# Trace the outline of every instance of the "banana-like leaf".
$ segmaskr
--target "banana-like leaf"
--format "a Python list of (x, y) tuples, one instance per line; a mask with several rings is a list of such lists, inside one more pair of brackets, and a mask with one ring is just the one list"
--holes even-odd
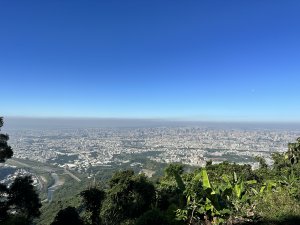
[(250, 180), (245, 182), (250, 185), (255, 184), (258, 182), (255, 180)]
[(203, 185), (204, 189), (211, 188), (211, 185), (209, 181), (208, 175), (206, 169), (202, 169), (202, 172), (201, 170)]
[(200, 173), (196, 175), (193, 179), (194, 181), (199, 182), (201, 180), (202, 176), (202, 174)]
[(259, 192), (262, 193), (263, 193), (264, 189), (265, 191), (266, 186), (262, 186)]
[(236, 197), (239, 198), (240, 198), (242, 190), (241, 189), (241, 185), (240, 184), (236, 184), (235, 186), (234, 184), (234, 189)]
[(288, 154), (285, 154), (284, 157), (286, 161), (289, 157)]
[(244, 190), (244, 182), (242, 181), (240, 185), (240, 189), (239, 198), (243, 197), (242, 196), (242, 194)]
[(258, 191), (256, 189), (252, 188), (251, 187), (252, 192), (256, 195), (258, 194)]
[(234, 182), (237, 182), (238, 181), (237, 176), (237, 175), (234, 171)]
[(277, 183), (271, 180), (272, 181), (269, 181), (267, 185), (267, 189), (268, 191), (272, 191), (272, 188), (277, 186)]
[(222, 177), (222, 179), (226, 182), (228, 186), (231, 186), (231, 183), (229, 177), (227, 175), (223, 174)]
[(187, 205), (189, 205), (191, 201), (191, 198), (190, 194), (187, 198)]

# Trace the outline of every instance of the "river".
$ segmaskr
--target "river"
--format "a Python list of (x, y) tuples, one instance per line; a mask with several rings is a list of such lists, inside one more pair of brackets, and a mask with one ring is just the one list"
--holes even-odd
[(60, 180), (59, 176), (55, 173), (51, 173), (51, 175), (54, 180), (54, 184), (48, 188), (48, 194), (47, 198), (48, 202), (51, 202), (53, 199), (53, 195), (55, 190), (57, 190), (59, 186), (63, 185), (64, 182), (61, 180)]

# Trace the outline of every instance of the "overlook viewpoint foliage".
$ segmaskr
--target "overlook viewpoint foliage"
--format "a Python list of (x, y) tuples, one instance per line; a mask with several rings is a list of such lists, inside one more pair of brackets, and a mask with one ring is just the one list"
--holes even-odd
[[(144, 174), (135, 174), (131, 169), (116, 171), (106, 183), (91, 183), (87, 189), (81, 191), (74, 188), (76, 194), (71, 198), (75, 200), (67, 206), (62, 206), (61, 202), (53, 202), (51, 206), (60, 205), (59, 210), (42, 222), (38, 219), (49, 210), (48, 203), (41, 204), (38, 192), (32, 184), (32, 179), (28, 176), (16, 178), (10, 187), (0, 184), (0, 224), (24, 224), (61, 225), (65, 224), (92, 225), (189, 225), (238, 224), (264, 224), (268, 225), (275, 224), (291, 225), (300, 224), (300, 137), (293, 143), (289, 143), (287, 152), (272, 154), (273, 166), (268, 165), (264, 159), (258, 157), (259, 168), (253, 169), (248, 164), (240, 165), (235, 163), (225, 162), (218, 164), (208, 161), (204, 167), (197, 168), (188, 172), (183, 164), (169, 164), (164, 170), (164, 175), (151, 180)], [(1, 145), (0, 154), (3, 163), (12, 156), (13, 152), (8, 143), (8, 135), (0, 134)], [(1, 128), (4, 123), (1, 117)], [(79, 200), (76, 204), (75, 199)]]
[[(3, 184), (0, 184), (0, 220), (1, 224), (31, 224), (34, 218), (40, 216), (40, 210), (41, 205), (40, 200), (38, 194), (34, 188), (33, 184), (33, 180), (28, 175), (23, 177), (17, 177), (9, 187)], [(13, 153), (12, 149), (7, 142), (9, 138), (7, 134), (0, 134), (0, 162), (4, 162), (8, 159), (12, 157)], [(0, 117), (0, 129), (3, 125), (3, 119), (4, 118)]]

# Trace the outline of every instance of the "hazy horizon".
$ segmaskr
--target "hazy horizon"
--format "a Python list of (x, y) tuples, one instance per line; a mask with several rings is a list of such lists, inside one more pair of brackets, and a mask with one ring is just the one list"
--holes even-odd
[(130, 118), (61, 118), (55, 117), (49, 118), (35, 117), (5, 117), (4, 120), (5, 124), (4, 125), (3, 130), (8, 129), (17, 129), (46, 128), (44, 129), (53, 128), (99, 128), (110, 127), (114, 128), (135, 127), (145, 127), (178, 126), (211, 128), (242, 129), (291, 129), (300, 130), (300, 123), (282, 122), (273, 122), (251, 121), (253, 122), (245, 121), (199, 121), (183, 120), (161, 119), (152, 119)]

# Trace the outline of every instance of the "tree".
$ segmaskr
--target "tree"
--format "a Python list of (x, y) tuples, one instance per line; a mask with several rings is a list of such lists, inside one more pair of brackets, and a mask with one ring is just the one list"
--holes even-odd
[(110, 188), (107, 192), (107, 196), (103, 203), (103, 206), (101, 210), (101, 215), (105, 224), (119, 224), (123, 221), (130, 219), (134, 219), (138, 217), (143, 213), (150, 209), (155, 198), (155, 190), (154, 186), (143, 174), (139, 175), (134, 175), (134, 172), (131, 170), (126, 170), (124, 171), (116, 172), (113, 176), (109, 182)]
[(268, 167), (267, 163), (266, 162), (265, 158), (264, 158), (260, 156), (256, 156), (255, 159), (259, 164), (259, 169), (267, 169)]
[(52, 225), (68, 225), (66, 224), (75, 225), (83, 225), (83, 222), (80, 217), (78, 213), (74, 207), (67, 207), (67, 208), (60, 210), (57, 214), (54, 220), (51, 224)]
[[(0, 184), (0, 222), (4, 222), (10, 224), (29, 224), (34, 217), (39, 217), (40, 213), (39, 209), (41, 206), (40, 200), (35, 190), (33, 185), (33, 181), (29, 175), (24, 177), (17, 177), (10, 186), (9, 188), (2, 184)], [(0, 163), (4, 162), (8, 159), (12, 157), (13, 153), (12, 149), (7, 143), (10, 137), (6, 134), (0, 134)], [(3, 117), (0, 117), (0, 129), (3, 125)]]
[(165, 171), (166, 177), (174, 177), (176, 181), (178, 188), (182, 191), (186, 190), (185, 189), (185, 185), (181, 177), (184, 171), (184, 166), (181, 164), (170, 164), (166, 167)]
[(90, 220), (91, 218), (92, 224), (93, 225), (99, 225), (100, 223), (99, 213), (100, 213), (101, 206), (105, 196), (105, 192), (102, 190), (101, 190), (94, 187), (87, 190), (81, 192), (80, 195), (83, 199), (83, 203), (87, 211), (91, 213)]
[(241, 165), (234, 163), (230, 163), (227, 161), (223, 161), (222, 163), (216, 164), (207, 165), (206, 168), (210, 178), (212, 182), (218, 181), (218, 182), (222, 181), (222, 176), (223, 174), (227, 174), (229, 176), (233, 176), (231, 175), (235, 172), (238, 176), (239, 177), (244, 180), (250, 180), (257, 179), (256, 175), (253, 171), (251, 167), (251, 165), (247, 164)]
[(168, 210), (169, 207), (172, 206), (182, 207), (185, 203), (186, 201), (184, 193), (185, 189), (186, 189), (185, 184), (182, 177), (184, 170), (184, 166), (181, 164), (170, 164), (165, 168), (164, 172), (165, 176), (160, 179), (158, 184), (157, 185), (157, 190), (156, 207), (157, 207), (162, 210)]
[(295, 164), (299, 162), (300, 158), (300, 136), (298, 139), (297, 137), (297, 142), (293, 143), (289, 143), (288, 145), (288, 149), (287, 156), (291, 163), (291, 164)]
[[(0, 163), (4, 163), (7, 159), (11, 158), (13, 154), (12, 148), (7, 144), (8, 139), (9, 141), (9, 136), (6, 134), (4, 134), (0, 133)], [(8, 189), (5, 184), (0, 184), (0, 221), (7, 219), (9, 206), (7, 201)], [(3, 121), (3, 117), (0, 117), (0, 132), (2, 127), (4, 123)]]
[[(11, 158), (13, 154), (12, 148), (7, 144), (8, 139), (9, 141), (9, 136), (6, 134), (4, 134), (0, 133), (0, 163), (4, 163), (7, 159)], [(3, 122), (3, 117), (0, 117), (0, 132), (2, 127), (4, 123)]]
[(153, 210), (148, 211), (143, 214), (142, 216), (138, 218), (135, 224), (136, 225), (169, 225), (168, 219), (166, 217), (162, 212), (157, 209), (153, 209)]
[(15, 210), (18, 214), (23, 216), (29, 220), (34, 219), (32, 218), (36, 217), (40, 216), (40, 212), (39, 210), (42, 205), (41, 205), (39, 197), (35, 190), (33, 184), (32, 186), (33, 181), (31, 177), (30, 176), (27, 176), (23, 177), (17, 177), (14, 181), (10, 187), (8, 191), (8, 204), (10, 208), (10, 210)]
[(7, 199), (6, 197), (8, 193), (8, 189), (5, 184), (0, 184), (0, 221), (1, 221), (7, 218), (8, 214), (8, 208)]

